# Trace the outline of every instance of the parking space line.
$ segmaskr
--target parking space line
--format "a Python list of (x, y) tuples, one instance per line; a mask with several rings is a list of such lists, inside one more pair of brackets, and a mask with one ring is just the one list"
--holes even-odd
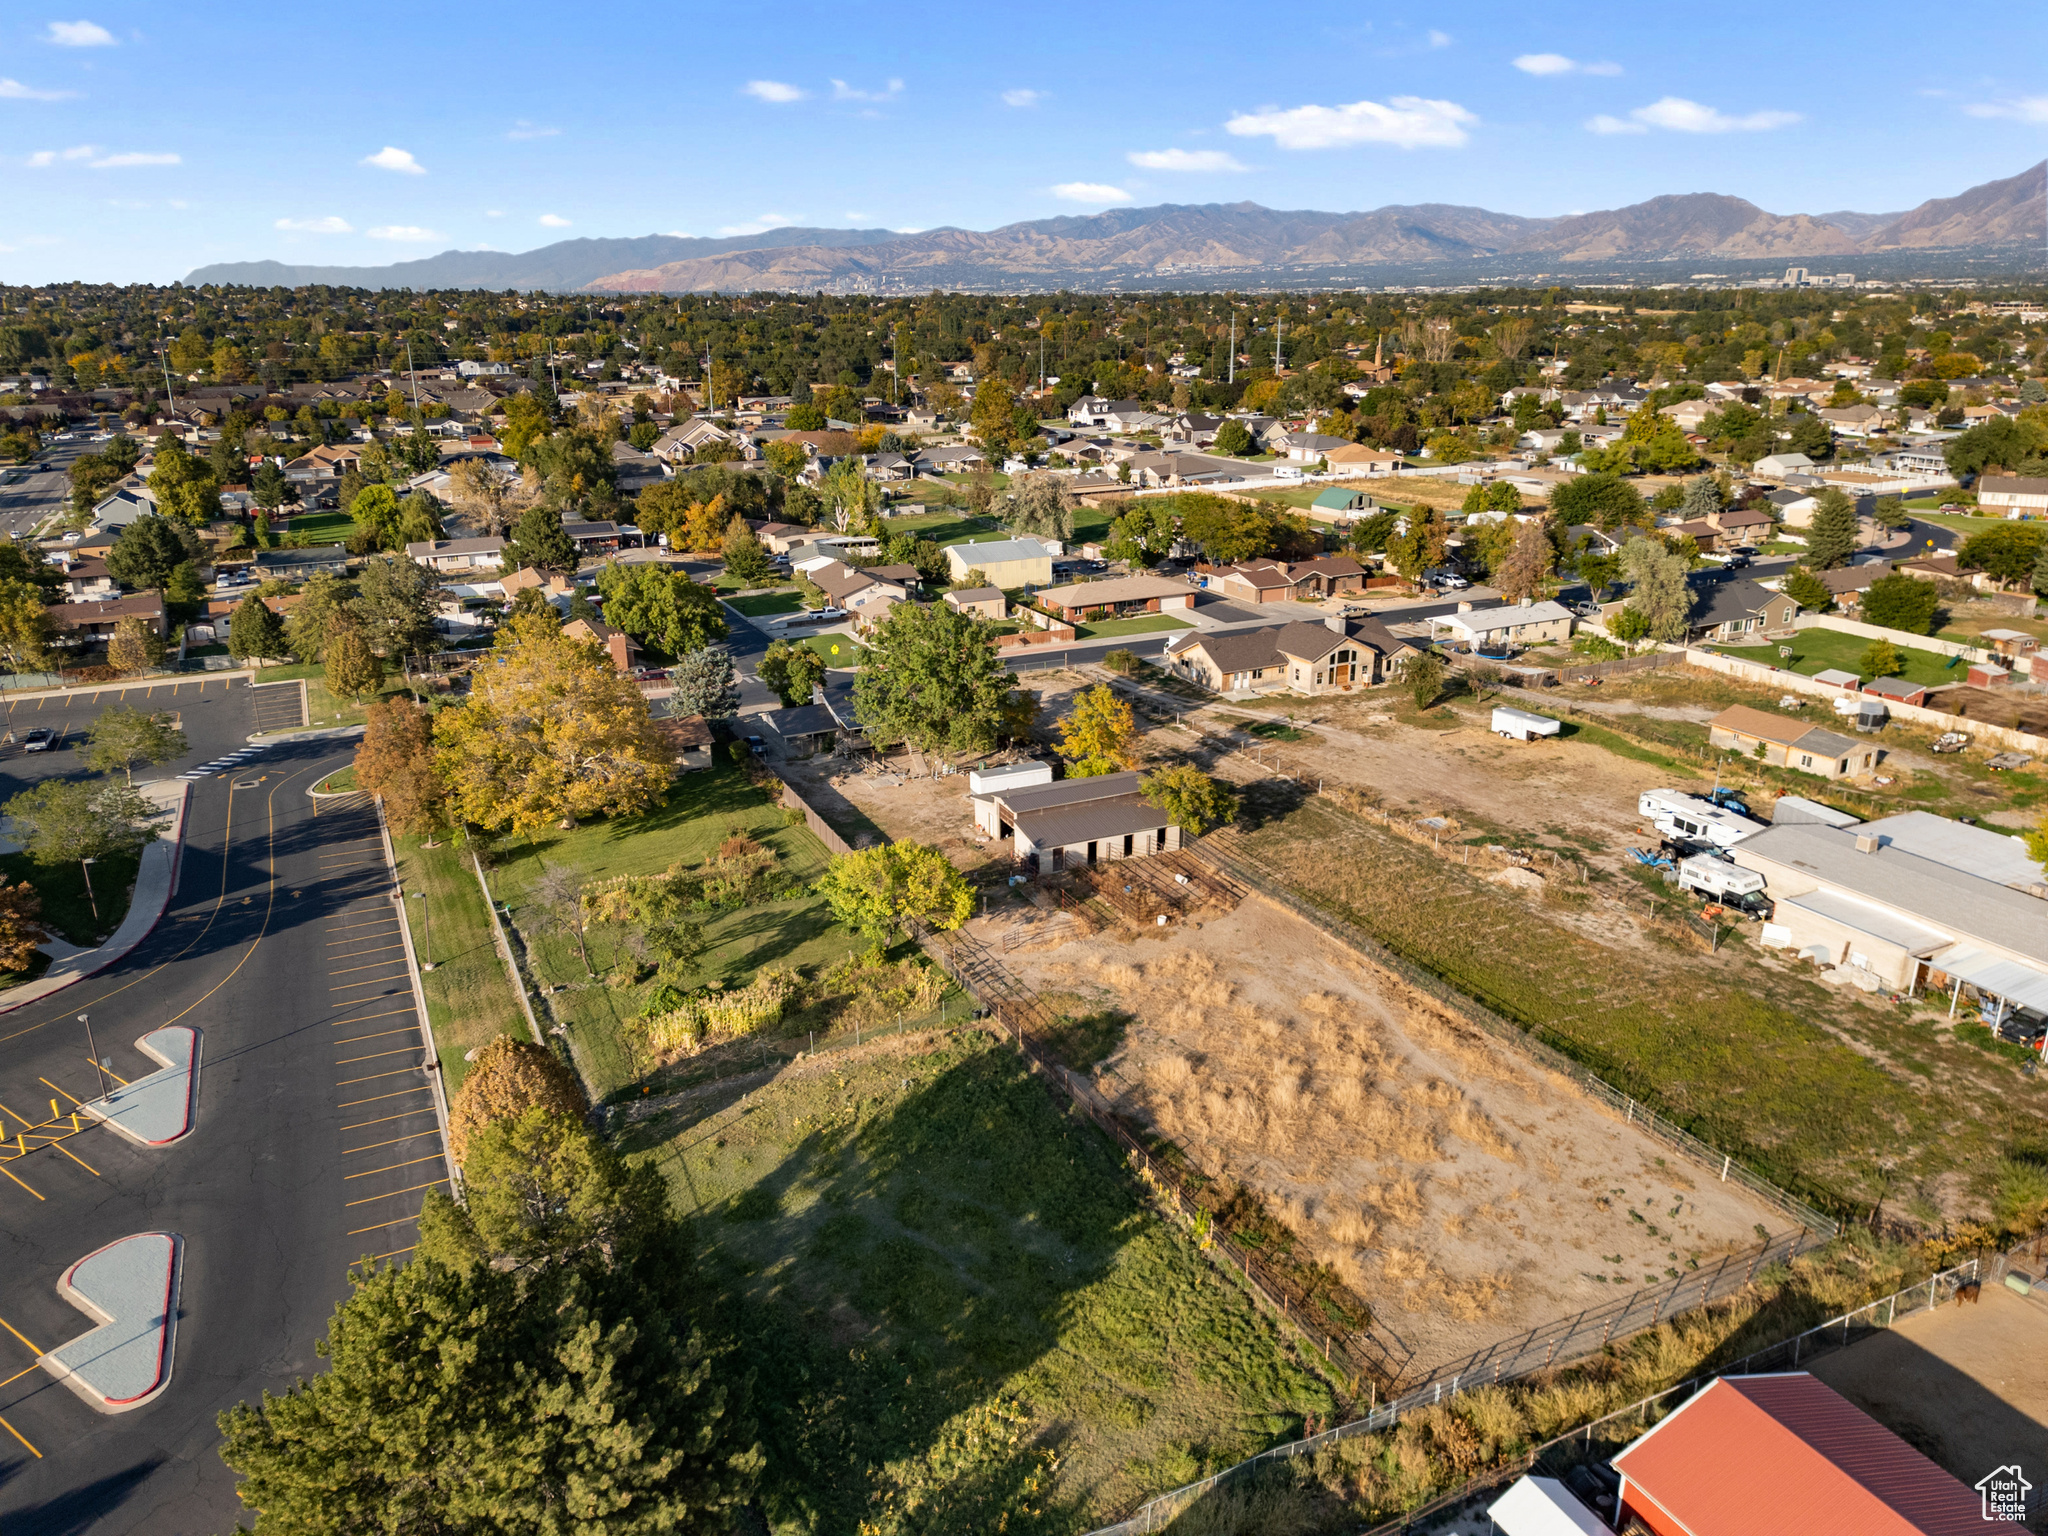
[[(347, 956), (329, 958), (360, 958), (362, 954), (387, 952), (402, 950), (403, 944), (383, 946), (369, 950), (358, 950)], [(329, 973), (330, 975), (349, 973), (344, 970)], [(391, 964), (397, 962), (377, 962), (377, 964)], [(359, 967), (351, 969), (365, 969), (371, 967)]]
[[(401, 979), (404, 973), (402, 972), (390, 977), (369, 979), (360, 983), (344, 984), (328, 990), (331, 992), (377, 986)], [(395, 962), (385, 962), (389, 964)]]
[[(329, 941), (324, 947), (339, 947), (344, 945), (360, 943), (366, 938), (382, 936), (377, 934), (372, 934), (346, 940)], [(391, 933), (396, 933), (398, 929), (395, 923), (388, 927), (385, 931)], [(359, 925), (363, 927), (380, 926), (370, 924)]]
[(346, 1203), (344, 1209), (386, 1198), (390, 1198), (407, 1193), (434, 1187), (449, 1182), (445, 1177), (371, 1197), (366, 1197)]
[(430, 1136), (438, 1136), (438, 1126), (424, 1131), (414, 1133), (358, 1148), (343, 1149), (344, 1156), (401, 1144), (405, 1141)]
[(408, 1047), (367, 1054), (359, 1057), (338, 1059), (335, 1065), (357, 1064), (368, 1061), (387, 1058), (393, 1055), (409, 1054), (413, 1050), (423, 1048), (416, 1042)]
[(417, 1066), (411, 1068), (396, 1070), (338, 1082), (336, 1086), (348, 1086), (356, 1084), (399, 1075), (408, 1075), (413, 1072), (422, 1070)]
[(419, 1109), (401, 1112), (364, 1122), (360, 1122), (339, 1128), (345, 1131), (383, 1124), (400, 1119), (433, 1112), (433, 1106), (430, 1104)]
[(424, 1163), (439, 1161), (441, 1155), (437, 1153), (430, 1156), (415, 1158), (398, 1164), (370, 1170), (363, 1170), (345, 1175), (345, 1181), (374, 1175)]
[(3, 1318), (0, 1318), (0, 1328), (3, 1328), (39, 1357), (46, 1352), (36, 1346)]
[(0, 1379), (0, 1387), (6, 1386), (37, 1369), (39, 1365), (33, 1364), (5, 1379)]
[(355, 1229), (344, 1234), (350, 1236), (361, 1235), (418, 1220), (418, 1214), (398, 1218), (361, 1229)]
[(100, 1177), (99, 1172), (60, 1144), (59, 1142), (52, 1140), (46, 1144), (71, 1159), (96, 1177)]
[(337, 1104), (337, 1108), (347, 1108), (403, 1096), (412, 1093), (428, 1091), (428, 1086), (424, 1083), (413, 1088), (375, 1096), (369, 1098)]
[(416, 1028), (402, 1027), (396, 1029), (373, 1033), (369, 1036), (353, 1037), (337, 1040), (336, 1044), (346, 1044), (361, 1043), (382, 1038), (388, 1038), (392, 1036), (417, 1033)]
[(0, 1427), (3, 1427), (33, 1455), (38, 1459), (43, 1459), (42, 1453), (5, 1419), (0, 1417)]
[(386, 1253), (373, 1256), (373, 1261), (381, 1260), (402, 1255), (414, 1251), (417, 1245), (409, 1245), (404, 1248)]
[(343, 1020), (330, 1021), (331, 1027), (342, 1027), (363, 1022), (370, 1022), (389, 1017), (411, 1014), (415, 1012), (414, 1008), (408, 1007), (402, 1009), (388, 1011), (384, 1013)]
[(0, 1175), (4, 1175), (40, 1201), (46, 1199), (24, 1181), (4, 1167), (0, 1167)]
[[(372, 922), (344, 925), (334, 928), (330, 928), (324, 931), (346, 931), (355, 928), (378, 926), (385, 922), (392, 921), (387, 917)], [(335, 941), (339, 943), (348, 941)]]

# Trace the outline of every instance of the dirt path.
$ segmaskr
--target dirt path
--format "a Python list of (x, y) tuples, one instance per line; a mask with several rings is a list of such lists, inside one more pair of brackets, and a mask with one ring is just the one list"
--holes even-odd
[(1780, 1228), (1784, 1218), (1734, 1185), (1714, 1182), (1558, 1079), (1462, 1024), (1289, 914), (1256, 898), (1220, 920), (1138, 938), (1110, 932), (1008, 959), (1039, 990), (1127, 1010), (1134, 1019), (1100, 1083), (1128, 1112), (1189, 1144), (1210, 1168), (1255, 1188), (1317, 1260), (1328, 1263), (1416, 1353), (1419, 1367), (1443, 1362), (1556, 1317), (1607, 1302), (1754, 1242), (1757, 1223)]

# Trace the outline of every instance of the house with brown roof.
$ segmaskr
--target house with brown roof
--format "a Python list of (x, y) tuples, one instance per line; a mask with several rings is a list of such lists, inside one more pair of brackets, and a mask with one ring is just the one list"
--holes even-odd
[(1142, 574), (1048, 588), (1036, 595), (1042, 606), (1070, 622), (1141, 614), (1189, 611), (1196, 591), (1183, 580)]
[(56, 629), (59, 644), (111, 637), (121, 620), (132, 617), (141, 619), (154, 634), (161, 636), (167, 634), (164, 602), (161, 592), (151, 591), (115, 599), (75, 602), (51, 605), (47, 611)]
[(701, 714), (656, 717), (652, 722), (672, 756), (678, 773), (710, 768), (713, 764), (713, 735), (709, 725)]
[(623, 631), (597, 621), (574, 619), (563, 625), (561, 633), (566, 637), (595, 644), (605, 651), (617, 671), (629, 674), (639, 665), (641, 647), (635, 639)]
[(409, 542), (405, 552), (414, 562), (443, 573), (468, 573), (503, 569), (505, 541), (502, 537), (490, 537)]
[(1871, 772), (1878, 756), (1875, 746), (1821, 728), (1742, 705), (1725, 708), (1710, 724), (1710, 743), (1774, 765), (1786, 767), (1830, 780)]
[(909, 599), (919, 588), (919, 577), (914, 568), (906, 566), (861, 568), (834, 559), (808, 572), (808, 578), (823, 591), (832, 606), (851, 611), (866, 606), (882, 596), (898, 601)]
[(1979, 508), (1990, 515), (2026, 518), (2048, 517), (2048, 478), (2026, 477), (2015, 475), (1985, 475), (1978, 480), (1977, 487)]
[(1291, 562), (1269, 559), (1242, 562), (1224, 570), (1219, 578), (1212, 574), (1211, 585), (1226, 596), (1252, 602), (1307, 600), (1363, 592), (1367, 575), (1365, 568), (1349, 555), (1324, 554), (1305, 561)]
[(1393, 634), (1379, 619), (1345, 620), (1332, 616), (1320, 623), (1294, 622), (1263, 629), (1213, 632), (1171, 637), (1161, 657), (1168, 671), (1220, 694), (1286, 690), (1309, 695), (1344, 691), (1387, 681), (1402, 661), (1422, 648)]
[(1004, 620), (1008, 613), (1008, 599), (999, 587), (977, 587), (949, 591), (941, 598), (942, 602), (960, 612), (996, 622)]

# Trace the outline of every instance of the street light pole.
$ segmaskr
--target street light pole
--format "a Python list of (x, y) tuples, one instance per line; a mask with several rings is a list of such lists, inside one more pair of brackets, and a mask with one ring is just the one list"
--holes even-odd
[(97, 860), (91, 857), (85, 857), (80, 861), (90, 904), (96, 927), (98, 922), (96, 899), (90, 883), (89, 866)]
[(427, 894), (423, 889), (412, 893), (422, 902), (423, 922), (423, 953), (421, 966), (422, 972), (429, 972), (435, 968), (431, 958), (431, 938), (430, 909)]
[(108, 1094), (105, 1069), (98, 1055), (89, 1020), (89, 1015), (81, 1014), (77, 1016), (79, 1023), (85, 1026), (88, 1037), (88, 1043), (98, 1077), (101, 1099), (106, 1098)]

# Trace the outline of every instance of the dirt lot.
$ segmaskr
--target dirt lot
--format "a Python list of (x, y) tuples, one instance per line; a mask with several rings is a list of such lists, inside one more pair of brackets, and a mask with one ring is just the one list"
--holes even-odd
[(1478, 1035), (1284, 911), (1254, 897), (1225, 918), (1138, 938), (1116, 931), (1006, 957), (1036, 988), (1126, 1010), (1134, 1019), (1102, 1082), (1132, 1113), (1191, 1146), (1208, 1169), (1247, 1183), (1415, 1351), (1419, 1367), (1447, 1360), (1566, 1313), (1593, 1306), (1754, 1242), (1758, 1223), (1780, 1228), (1785, 1219), (1735, 1186), (1714, 1182), (1558, 1079)]
[[(1905, 1320), (1892, 1329), (1816, 1360), (1811, 1371), (1969, 1486), (1998, 1466), (2018, 1462), (2038, 1484), (2037, 1466), (2048, 1465), (2048, 1306), (1987, 1284), (1976, 1306), (1949, 1305)], [(2048, 1518), (2037, 1512), (2031, 1528), (2048, 1530)]]

